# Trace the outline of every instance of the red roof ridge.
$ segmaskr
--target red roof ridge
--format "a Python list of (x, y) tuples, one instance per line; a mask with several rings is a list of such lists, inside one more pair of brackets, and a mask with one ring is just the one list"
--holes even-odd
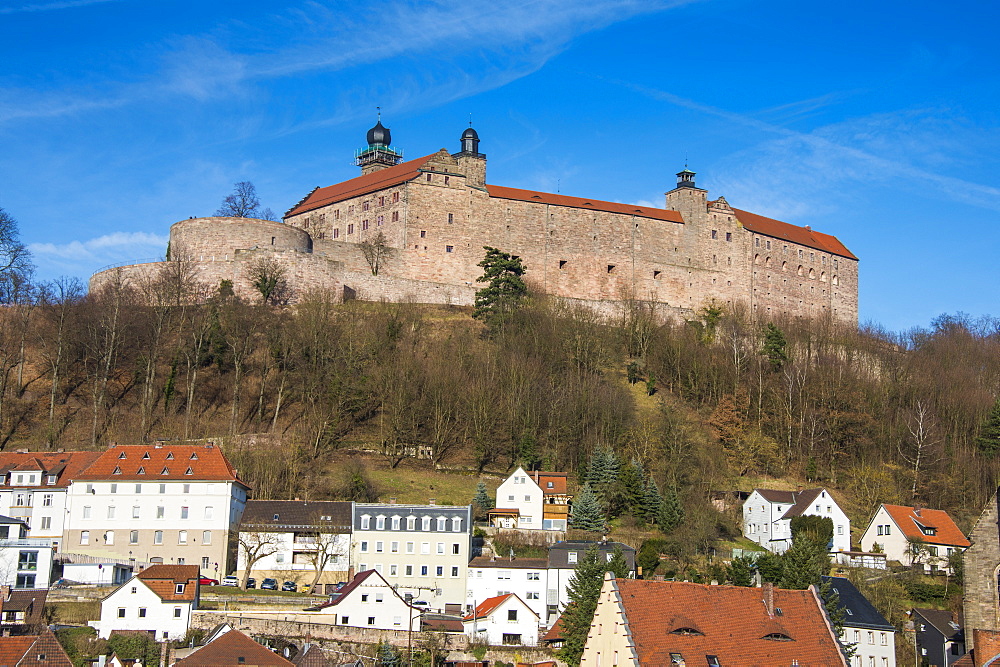
[(476, 608), (474, 614), (468, 614), (462, 620), (478, 620), (487, 617), (500, 606), (509, 598), (515, 594), (508, 593), (488, 598), (479, 604)]
[[(958, 527), (947, 511), (920, 507), (920, 515), (916, 514), (917, 507), (889, 504), (883, 503), (882, 506), (906, 537), (913, 539), (919, 539), (927, 543), (952, 546), (967, 547), (972, 544)], [(917, 526), (936, 528), (936, 535), (927, 535)]]
[(738, 221), (746, 228), (752, 232), (785, 240), (847, 258), (857, 260), (858, 258), (852, 253), (834, 236), (814, 231), (808, 226), (802, 227), (740, 209), (733, 208)]
[(486, 188), (491, 198), (508, 199), (522, 201), (530, 201), (535, 200), (552, 205), (577, 208), (587, 207), (608, 212), (631, 215), (636, 214), (643, 217), (684, 224), (683, 216), (677, 211), (663, 208), (643, 206), (598, 200), (591, 198), (584, 198), (487, 184)]

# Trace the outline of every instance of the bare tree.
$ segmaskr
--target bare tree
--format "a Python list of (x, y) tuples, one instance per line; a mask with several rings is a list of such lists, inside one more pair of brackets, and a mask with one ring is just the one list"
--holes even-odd
[(261, 214), (259, 201), (254, 184), (248, 181), (235, 182), (233, 193), (225, 197), (220, 208), (216, 211), (215, 215), (225, 217), (256, 218)]
[(338, 538), (340, 534), (332, 531), (328, 520), (319, 515), (313, 522), (315, 532), (309, 535), (315, 548), (306, 552), (306, 557), (315, 570), (315, 575), (310, 586), (310, 592), (314, 592), (328, 564), (340, 556), (344, 555), (341, 542)]
[(907, 415), (907, 430), (909, 434), (908, 442), (899, 444), (897, 448), (901, 458), (911, 467), (913, 479), (911, 489), (911, 497), (917, 497), (918, 484), (922, 470), (930, 464), (936, 463), (940, 458), (934, 450), (939, 441), (935, 433), (935, 424), (925, 401), (917, 400), (916, 404)]
[(260, 293), (262, 302), (276, 304), (287, 301), (288, 295), (288, 287), (285, 268), (274, 257), (262, 256), (253, 260), (247, 267), (247, 278), (256, 290)]
[(14, 297), (21, 292), (33, 272), (34, 267), (31, 262), (31, 255), (27, 248), (20, 240), (18, 224), (14, 218), (2, 208), (0, 208), (0, 303), (10, 303), (14, 301)]
[(383, 233), (380, 231), (373, 236), (359, 243), (363, 255), (370, 268), (373, 276), (377, 276), (383, 265), (391, 256), (395, 250), (388, 244), (388, 240)]
[(246, 590), (249, 577), (253, 566), (261, 560), (273, 555), (279, 551), (280, 541), (278, 534), (263, 532), (237, 529), (238, 556), (243, 555), (244, 569), (241, 585), (242, 590)]

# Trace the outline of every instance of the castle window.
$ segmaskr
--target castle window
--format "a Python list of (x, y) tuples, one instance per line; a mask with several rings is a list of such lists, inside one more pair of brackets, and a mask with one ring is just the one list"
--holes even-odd
[(755, 238), (755, 247), (759, 248), (760, 246), (760, 240), (759, 238)]
[(716, 264), (717, 262), (717, 258), (715, 254), (714, 256), (713, 254), (712, 259), (713, 264)]
[(711, 237), (713, 240), (717, 239), (718, 235), (718, 231), (713, 229), (711, 232)]
[(832, 284), (835, 285), (839, 285), (839, 280), (838, 276), (834, 275), (832, 278)]
[(448, 223), (451, 224), (454, 222), (454, 215), (453, 213), (449, 213), (448, 216)]
[(393, 202), (396, 203), (399, 201), (399, 193), (398, 191), (393, 193)]
[(771, 263), (771, 260), (769, 256), (765, 258), (765, 265), (766, 267), (770, 267)]
[(559, 269), (563, 269), (567, 263), (567, 260), (559, 260)]
[(810, 254), (810, 261), (813, 262), (814, 260), (814, 254), (812, 251)]
[(656, 280), (660, 279), (661, 273), (662, 272), (658, 270), (654, 270), (653, 273), (653, 279)]
[(420, 233), (420, 238), (426, 238), (426, 230), (421, 230)]
[(379, 215), (377, 218), (377, 226), (382, 226), (384, 221), (384, 215)]
[(271, 244), (272, 246), (275, 245), (275, 237), (271, 237)]
[(732, 264), (732, 259), (733, 258), (729, 257), (727, 259), (727, 265), (731, 266)]
[(449, 185), (450, 181), (450, 177), (446, 175), (444, 178), (444, 183), (445, 185)]
[(731, 232), (727, 232), (726, 235), (726, 240), (727, 242), (731, 242), (732, 240), (732, 234)]
[(334, 228), (333, 231), (333, 238), (335, 239), (339, 238), (340, 233), (340, 229), (338, 228)]
[(368, 201), (366, 201), (362, 203), (362, 211), (368, 211), (369, 209), (369, 205), (370, 205)]
[(803, 276), (804, 272), (803, 267), (802, 265), (799, 265), (797, 269), (797, 275), (799, 276)]
[(379, 199), (379, 206), (384, 206), (385, 204), (385, 196), (380, 196)]
[(431, 182), (432, 180), (432, 174), (428, 173), (427, 175), (426, 173), (426, 180), (427, 182)]
[(395, 210), (392, 214), (391, 219), (393, 222), (397, 222), (399, 219), (399, 212)]
[(369, 220), (365, 218), (362, 222), (361, 230), (368, 230), (369, 228)]
[(354, 205), (349, 205), (348, 212), (348, 214), (353, 214), (354, 212)]
[(339, 220), (340, 216), (340, 210), (338, 209), (334, 211), (334, 218), (335, 220)]
[(798, 252), (798, 256), (801, 260), (804, 256), (804, 253), (802, 249), (799, 249)]
[(769, 250), (771, 249), (771, 242), (772, 241), (768, 240), (766, 242), (766, 249)]
[(787, 262), (782, 261), (784, 262), (782, 262), (781, 270), (783, 271), (787, 271)]
[(827, 282), (827, 275), (825, 271), (822, 271), (820, 275), (820, 281), (823, 282)]
[(759, 254), (755, 254), (753, 262), (755, 263), (753, 264), (760, 264), (760, 256)]
[(446, 248), (446, 253), (452, 253), (454, 247), (451, 245), (447, 245)]
[(616, 269), (616, 265), (609, 264), (608, 266), (607, 264), (607, 273), (610, 274), (614, 273), (615, 269)]
[(810, 269), (809, 272), (809, 279), (815, 279), (816, 277), (814, 269)]
[(826, 259), (828, 259), (824, 256), (822, 256), (821, 259), (821, 264), (825, 266), (826, 264)]
[(788, 248), (788, 246), (784, 244), (782, 250), (783, 254), (787, 254)]
[(833, 264), (834, 268), (837, 269), (838, 267), (838, 260), (835, 258), (834, 257)]
[(354, 224), (352, 223), (347, 225), (347, 234), (349, 235), (354, 233)]

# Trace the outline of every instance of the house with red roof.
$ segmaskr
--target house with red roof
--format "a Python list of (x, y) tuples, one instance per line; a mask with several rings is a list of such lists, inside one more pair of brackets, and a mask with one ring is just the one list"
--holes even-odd
[(907, 506), (882, 504), (875, 513), (861, 539), (862, 551), (882, 551), (889, 560), (894, 560), (906, 565), (920, 567), (928, 572), (949, 569), (948, 558), (954, 554), (962, 552), (972, 544), (946, 511), (930, 509), (919, 506)]
[(800, 488), (796, 491), (765, 489), (755, 489), (743, 503), (743, 535), (774, 553), (782, 553), (792, 545), (791, 521), (794, 517), (807, 515), (830, 518), (833, 523), (833, 535), (830, 547), (830, 552), (847, 552), (851, 551), (850, 534), (850, 520), (829, 492), (822, 488), (804, 490)]
[(218, 579), (235, 569), (230, 544), (234, 527), (238, 525), (246, 504), (249, 488), (238, 476), (220, 448), (211, 443), (197, 445), (164, 443), (149, 445), (112, 445), (74, 478), (68, 491), (68, 517), (64, 540), (64, 551), (139, 563), (187, 565), (196, 565), (204, 576)]
[(525, 530), (544, 530), (565, 531), (568, 525), (569, 507), (572, 495), (568, 493), (567, 473), (561, 472), (525, 471), (523, 467), (519, 467), (497, 488), (495, 508), (488, 513), (490, 525), (503, 528), (515, 528)]
[(101, 602), (101, 620), (89, 622), (101, 638), (108, 638), (113, 631), (145, 631), (154, 634), (157, 640), (183, 639), (190, 625), (192, 611), (197, 609), (199, 600), (199, 568), (195, 565), (152, 565), (133, 577), (107, 596)]
[(293, 663), (270, 649), (260, 644), (245, 634), (237, 630), (232, 630), (220, 635), (208, 643), (173, 663), (174, 667), (292, 667)]
[(477, 605), (474, 611), (463, 617), (463, 627), (470, 640), (495, 645), (516, 645), (535, 646), (538, 642), (540, 616), (513, 592), (486, 599)]
[(815, 589), (799, 590), (777, 589), (768, 584), (761, 588), (613, 578), (609, 572), (605, 578), (581, 661), (581, 667), (596, 667), (600, 665), (702, 665), (710, 667), (848, 666), (833, 628), (824, 612), (823, 603)]
[(0, 665), (7, 667), (73, 667), (73, 662), (68, 656), (51, 630), (44, 628), (38, 635), (0, 636)]

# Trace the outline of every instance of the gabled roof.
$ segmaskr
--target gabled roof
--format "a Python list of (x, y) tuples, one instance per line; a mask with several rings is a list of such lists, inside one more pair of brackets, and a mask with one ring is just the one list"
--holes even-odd
[(320, 610), (336, 606), (341, 602), (345, 600), (358, 588), (365, 582), (370, 579), (369, 586), (378, 586), (380, 581), (382, 586), (406, 604), (393, 587), (375, 570), (366, 570), (356, 574), (352, 580), (345, 585), (339, 590), (334, 598), (327, 602), (312, 608), (312, 610)]
[(304, 528), (325, 532), (350, 532), (352, 520), (352, 502), (346, 501), (248, 500), (240, 524), (241, 530), (254, 529), (267, 529), (273, 532), (285, 532)]
[[(882, 506), (905, 537), (924, 541), (929, 544), (967, 548), (972, 544), (957, 526), (946, 511), (922, 508), (918, 510), (914, 507), (882, 504)], [(923, 533), (923, 528), (935, 528), (935, 534), (931, 535)]]
[(680, 223), (684, 222), (683, 218), (679, 212), (660, 208), (627, 204), (541, 192), (487, 184), (486, 188), (491, 198), (505, 199), (608, 212), (661, 220), (669, 222)]
[(329, 667), (330, 663), (325, 653), (321, 647), (315, 644), (307, 644), (295, 657), (291, 662), (297, 667)]
[(17, 589), (10, 591), (6, 600), (0, 600), (0, 611), (20, 611), (25, 613), (24, 621), (18, 622), (26, 625), (30, 625), (42, 623), (44, 619), (44, 608), (46, 604), (48, 589)]
[(72, 662), (50, 629), (46, 628), (37, 635), (30, 635), (11, 637), (0, 637), (0, 665), (7, 667), (24, 667), (28, 665), (39, 667), (73, 667)]
[(434, 154), (431, 154), (330, 186), (316, 189), (301, 202), (284, 214), (285, 218), (329, 205), (334, 203), (394, 186), (413, 179), (418, 175), (419, 171)]
[[(705, 665), (709, 655), (716, 656), (721, 664), (748, 667), (798, 664), (805, 665), (846, 665), (818, 597), (813, 590), (794, 590), (772, 589), (772, 614), (768, 613), (765, 589), (677, 582), (619, 579), (614, 582), (618, 589), (626, 623), (640, 663), (644, 665), (671, 665), (671, 653), (681, 654), (688, 665)], [(682, 632), (693, 623), (698, 632)]]
[[(790, 491), (767, 489), (756, 489), (754, 490), (770, 503), (779, 504), (788, 504), (789, 508), (782, 513), (781, 519), (789, 519), (793, 517), (802, 515), (826, 489), (816, 488), (799, 491)], [(826, 496), (835, 503), (828, 491)]]
[[(67, 487), (75, 477), (84, 469), (90, 466), (101, 454), (100, 452), (82, 451), (74, 452), (39, 453), (23, 452), (0, 452), (0, 471), (7, 472), (18, 470), (43, 470), (43, 476), (56, 475), (57, 479), (55, 484), (47, 484), (47, 480), (43, 479), (41, 484), (31, 487), (62, 488)], [(0, 475), (0, 485), (5, 481)], [(13, 483), (11, 486), (20, 486)]]
[(852, 253), (834, 236), (814, 231), (808, 227), (802, 227), (779, 221), (746, 211), (734, 208), (737, 219), (745, 228), (752, 232), (784, 240), (855, 260), (859, 259)]
[(541, 639), (541, 641), (547, 644), (564, 641), (564, 628), (562, 616), (560, 615), (556, 620), (551, 627)]
[(477, 606), (473, 614), (468, 614), (463, 617), (463, 621), (470, 621), (483, 619), (489, 616), (511, 598), (515, 599), (520, 602), (522, 607), (529, 609), (534, 614), (535, 612), (528, 607), (516, 594), (512, 593), (496, 596), (486, 599)]
[(241, 632), (235, 630), (226, 633), (186, 657), (173, 664), (177, 667), (291, 667), (293, 663), (278, 655)]
[[(528, 474), (544, 493), (544, 495), (563, 495), (567, 493), (567, 473), (563, 472), (550, 472), (534, 471)], [(551, 489), (548, 485), (551, 484)]]
[(926, 621), (948, 640), (952, 639), (963, 634), (962, 619), (951, 611), (926, 608), (914, 608), (912, 611), (920, 616)]
[[(197, 565), (182, 565), (156, 564), (145, 569), (135, 577), (140, 580), (162, 599), (167, 602), (189, 602), (195, 599), (200, 573)], [(182, 593), (176, 593), (176, 584), (184, 584), (184, 589)], [(123, 585), (128, 586), (129, 582)]]
[(830, 589), (838, 595), (838, 609), (844, 610), (843, 625), (867, 629), (889, 631), (895, 631), (895, 627), (888, 622), (869, 601), (854, 585), (851, 581), (843, 577), (822, 576), (823, 581), (830, 584)]
[(128, 481), (229, 481), (243, 484), (238, 478), (235, 470), (218, 447), (212, 444), (194, 445), (157, 444), (153, 446), (137, 445), (114, 445), (106, 450), (88, 467), (76, 476), (76, 480)]

